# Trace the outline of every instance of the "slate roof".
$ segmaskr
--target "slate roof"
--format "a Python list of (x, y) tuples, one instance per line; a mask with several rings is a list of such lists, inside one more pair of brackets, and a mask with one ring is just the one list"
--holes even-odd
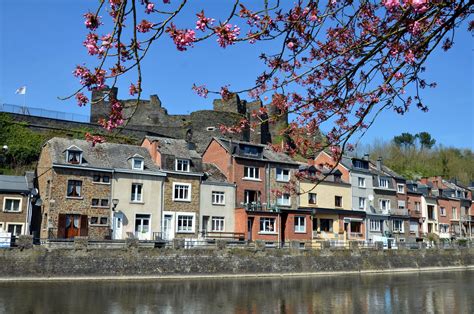
[(207, 163), (205, 163), (201, 166), (203, 166), (203, 170), (204, 174), (203, 182), (214, 183), (227, 183), (227, 179), (225, 175), (213, 164)]
[(4, 175), (0, 175), (0, 191), (5, 192), (29, 193), (29, 191), (27, 179), (25, 176), (16, 176)]
[(200, 160), (201, 156), (195, 149), (192, 145), (183, 139), (175, 139), (163, 137), (149, 136), (144, 137), (151, 142), (158, 141), (158, 145), (160, 153), (174, 156), (178, 158), (187, 159), (191, 159), (196, 158)]
[[(225, 138), (220, 138), (214, 137), (214, 141), (215, 140), (219, 143), (231, 154), (235, 157), (269, 162), (291, 164), (297, 166), (299, 164), (290, 157), (284, 153), (276, 152), (272, 149), (266, 145), (234, 140), (230, 140)], [(235, 147), (239, 145), (245, 145), (250, 146), (259, 147), (263, 149), (263, 153), (261, 157), (252, 157), (240, 155), (235, 153)]]
[(153, 161), (147, 149), (139, 146), (133, 145), (110, 143), (106, 143), (98, 144), (94, 147), (88, 142), (84, 140), (59, 138), (52, 138), (46, 143), (49, 148), (53, 164), (73, 166), (66, 162), (66, 150), (73, 145), (82, 150), (83, 158), (82, 163), (73, 165), (75, 167), (90, 167), (108, 169), (132, 169), (130, 159), (137, 154), (144, 158), (144, 171), (160, 171), (160, 169)]

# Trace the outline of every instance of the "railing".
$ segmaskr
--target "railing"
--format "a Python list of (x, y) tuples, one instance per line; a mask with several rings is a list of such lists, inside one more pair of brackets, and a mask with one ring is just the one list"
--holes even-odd
[(8, 104), (0, 104), (0, 112), (5, 112), (22, 115), (33, 116), (55, 119), (69, 121), (90, 123), (90, 118), (86, 115), (64, 112), (49, 110), (38, 108)]
[(210, 239), (224, 239), (239, 240), (243, 241), (245, 238), (245, 234), (243, 233), (229, 232), (212, 232), (204, 230), (201, 231), (201, 235), (203, 238)]
[(365, 236), (361, 233), (357, 232), (350, 232), (349, 237), (351, 239), (363, 239), (364, 237)]

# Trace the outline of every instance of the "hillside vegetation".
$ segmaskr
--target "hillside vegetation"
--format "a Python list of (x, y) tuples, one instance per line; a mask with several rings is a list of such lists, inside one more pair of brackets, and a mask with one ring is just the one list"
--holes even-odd
[(368, 152), (373, 160), (381, 156), (385, 165), (402, 175), (410, 179), (415, 179), (426, 176), (431, 176), (440, 175), (448, 179), (456, 178), (466, 185), (474, 181), (474, 152), (470, 149), (462, 149), (451, 147), (445, 147), (441, 145), (435, 145), (435, 140), (425, 131), (415, 135), (407, 133), (397, 136), (390, 142), (385, 142), (377, 141), (372, 144), (357, 148), (358, 156)]

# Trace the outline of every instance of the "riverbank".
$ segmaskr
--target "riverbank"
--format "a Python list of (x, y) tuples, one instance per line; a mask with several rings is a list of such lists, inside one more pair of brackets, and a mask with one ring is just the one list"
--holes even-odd
[(432, 271), (451, 269), (472, 269), (474, 265), (474, 248), (452, 249), (386, 250), (361, 249), (343, 250), (332, 249), (314, 250), (301, 250), (271, 249), (261, 250), (239, 249), (145, 249), (47, 249), (43, 247), (37, 247), (30, 249), (0, 249), (0, 280), (85, 280), (92, 279), (97, 280), (166, 279), (264, 277), (333, 275), (338, 274), (380, 273)]

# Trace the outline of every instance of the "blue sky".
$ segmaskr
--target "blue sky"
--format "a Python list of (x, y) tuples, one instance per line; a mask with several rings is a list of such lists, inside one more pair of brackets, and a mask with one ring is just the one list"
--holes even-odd
[[(83, 24), (83, 13), (95, 8), (98, 0), (0, 0), (0, 103), (23, 104), (23, 97), (13, 93), (21, 85), (27, 85), (26, 105), (34, 107), (88, 115), (89, 108), (79, 108), (74, 100), (62, 101), (58, 99), (71, 93), (79, 87), (78, 81), (71, 74), (76, 64), (94, 62), (81, 45), (87, 32)], [(472, 38), (465, 26), (457, 31), (454, 48), (447, 52), (438, 51), (433, 54), (427, 65), (427, 79), (438, 83), (438, 87), (424, 91), (424, 99), (431, 109), (426, 114), (414, 108), (402, 117), (388, 110), (383, 113), (363, 138), (362, 143), (370, 143), (375, 139), (389, 140), (395, 135), (405, 132), (417, 133), (421, 131), (430, 132), (437, 141), (443, 145), (474, 149), (474, 116)], [(171, 114), (187, 113), (196, 110), (212, 108), (212, 96), (207, 99), (199, 98), (191, 89), (193, 83), (205, 84), (210, 88), (216, 89), (227, 82), (232, 89), (247, 88), (264, 68), (257, 57), (261, 52), (260, 45), (235, 46), (219, 50), (213, 39), (186, 52), (178, 52), (167, 37), (152, 49), (143, 66), (144, 89), (143, 98), (156, 93)], [(208, 0), (206, 12), (212, 17), (226, 6), (225, 1)], [(128, 87), (132, 79), (128, 78), (119, 83), (119, 98), (129, 98)], [(192, 7), (183, 17), (194, 19), (191, 12), (197, 9)], [(184, 26), (193, 27), (192, 23)]]

